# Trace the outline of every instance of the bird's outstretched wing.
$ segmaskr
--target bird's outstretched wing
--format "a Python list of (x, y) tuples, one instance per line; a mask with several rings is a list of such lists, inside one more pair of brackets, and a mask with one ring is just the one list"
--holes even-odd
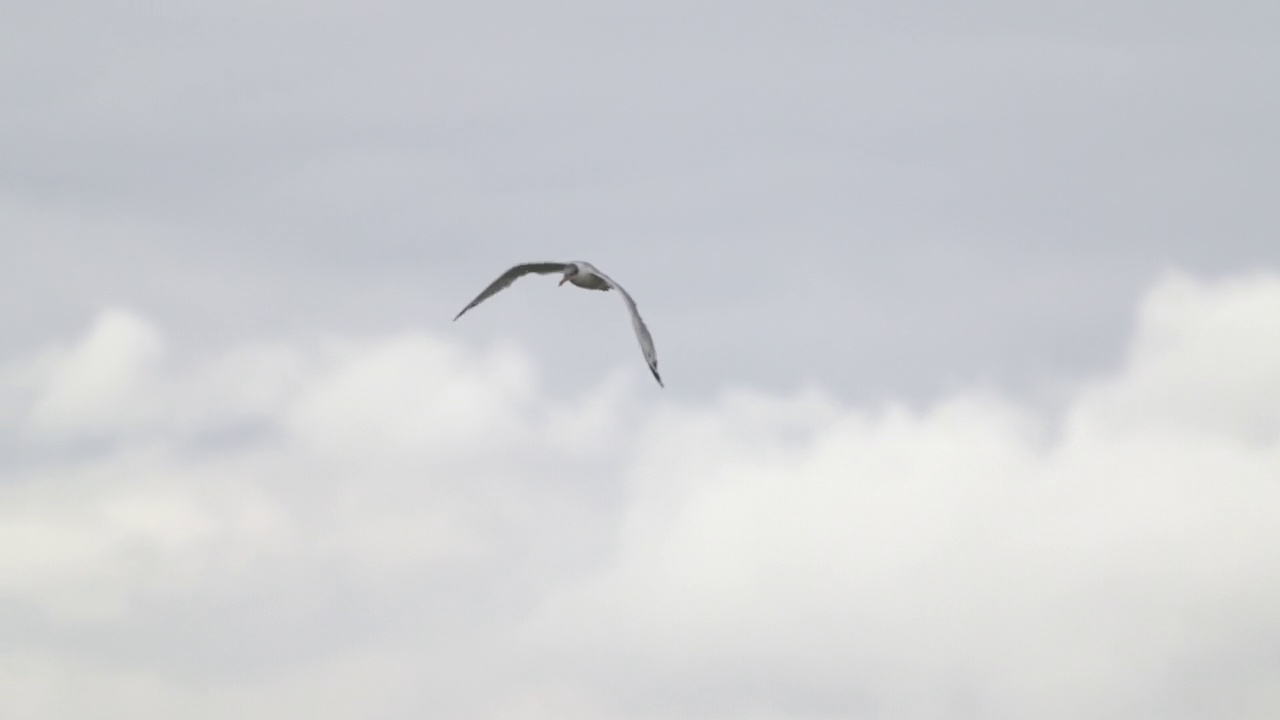
[(607, 276), (597, 271), (596, 273), (623, 297), (629, 309), (635, 333), (645, 359), (653, 375), (661, 387), (665, 387), (658, 371), (658, 362), (655, 347), (649, 331), (639, 313), (636, 303), (623, 287)]
[(529, 263), (517, 265), (506, 271), (486, 288), (454, 317), (455, 321), (468, 311), (488, 298), (511, 285), (517, 279), (529, 273), (548, 274), (562, 272), (567, 268), (567, 263), (543, 262), (545, 263)]

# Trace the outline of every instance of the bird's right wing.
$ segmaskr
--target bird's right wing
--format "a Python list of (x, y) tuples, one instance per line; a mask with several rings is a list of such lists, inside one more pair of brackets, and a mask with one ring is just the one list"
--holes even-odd
[(564, 271), (568, 263), (547, 263), (529, 263), (514, 266), (505, 272), (485, 289), (455, 316), (455, 321), (466, 312), (500, 291), (508, 287), (518, 278), (531, 273), (550, 274)]
[(651, 372), (660, 387), (665, 387), (658, 371), (658, 361), (652, 337), (639, 312), (635, 301), (623, 287), (606, 275), (597, 271), (597, 274), (622, 296), (630, 312), (633, 328), (642, 350), (642, 353)]

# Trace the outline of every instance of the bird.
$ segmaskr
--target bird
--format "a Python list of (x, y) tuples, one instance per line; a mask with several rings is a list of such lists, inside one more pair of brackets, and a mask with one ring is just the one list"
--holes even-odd
[(659, 373), (657, 356), (651, 335), (639, 313), (636, 303), (625, 289), (590, 263), (579, 261), (569, 262), (540, 262), (519, 264), (510, 268), (495, 280), (455, 316), (454, 321), (485, 300), (511, 285), (517, 279), (529, 274), (562, 274), (559, 286), (567, 282), (585, 289), (604, 291), (616, 290), (625, 301), (630, 312), (633, 327), (648, 367), (660, 387), (665, 387)]

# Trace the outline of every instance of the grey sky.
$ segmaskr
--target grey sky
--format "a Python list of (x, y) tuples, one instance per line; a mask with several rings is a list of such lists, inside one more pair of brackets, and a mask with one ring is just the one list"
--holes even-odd
[[(1021, 4), (649, 3), (642, 9), (584, 3), (504, 4), (261, 4), (116, 8), (23, 3), (6, 39), (3, 187), (20, 262), (7, 263), (9, 306), (35, 298), (42, 312), (5, 314), (6, 336), (33, 339), (51, 324), (69, 331), (100, 302), (115, 301), (159, 314), (189, 336), (226, 338), (309, 327), (379, 330), (441, 324), (496, 272), (518, 260), (582, 257), (629, 283), (652, 321), (677, 392), (702, 394), (736, 382), (785, 389), (816, 381), (856, 398), (902, 392), (920, 398), (970, 380), (1025, 386), (1115, 364), (1125, 329), (1125, 310), (1165, 264), (1217, 274), (1275, 261), (1277, 151), (1270, 134), (1280, 119), (1274, 8), (1267, 3), (1190, 6), (1134, 2), (1067, 4), (1031, 10)], [(574, 296), (570, 319), (557, 298), (524, 288), (453, 331), (476, 341), (506, 329), (536, 347), (556, 388), (609, 369), (569, 333), (605, 318)]]
[[(0, 634), (18, 641), (0, 660), (5, 718), (84, 718), (109, 705), (126, 717), (464, 717), (1202, 717), (1275, 715), (1280, 588), (1263, 571), (1280, 559), (1276, 499), (1276, 302), (1280, 261), (1280, 7), (1274, 3), (1062, 2), (51, 3), (14, 0), (0, 29), (0, 531), (18, 551), (0, 570)], [(666, 390), (651, 386), (620, 299), (529, 277), (453, 324), (452, 316), (502, 270), (518, 261), (590, 260), (631, 290), (655, 337)]]

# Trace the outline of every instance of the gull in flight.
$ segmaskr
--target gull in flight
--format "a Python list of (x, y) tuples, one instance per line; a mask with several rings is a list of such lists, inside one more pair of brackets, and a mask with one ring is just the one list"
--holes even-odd
[(509, 286), (517, 279), (531, 273), (544, 274), (563, 273), (559, 285), (569, 282), (581, 288), (604, 291), (617, 290), (625, 301), (630, 312), (634, 330), (649, 368), (659, 385), (663, 386), (657, 367), (658, 363), (652, 338), (639, 313), (635, 302), (621, 286), (589, 263), (579, 261), (564, 263), (549, 262), (520, 264), (509, 269), (488, 286), (455, 317), (455, 321), (468, 311), (490, 297)]

